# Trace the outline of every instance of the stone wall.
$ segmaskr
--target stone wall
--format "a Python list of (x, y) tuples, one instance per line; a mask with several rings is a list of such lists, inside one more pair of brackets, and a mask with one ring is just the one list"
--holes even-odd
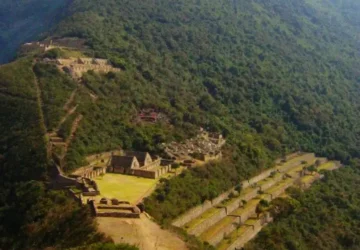
[(257, 222), (251, 225), (248, 225), (246, 231), (242, 233), (240, 237), (236, 238), (238, 239), (232, 243), (227, 249), (228, 250), (233, 250), (242, 249), (246, 243), (255, 237), (261, 230), (266, 225), (273, 220), (268, 213), (264, 216), (266, 217), (265, 221), (257, 220)]
[(243, 181), (242, 184), (242, 189), (244, 189), (255, 183), (256, 183), (270, 176), (271, 173), (276, 170), (275, 168), (271, 168), (252, 178), (246, 181)]
[(237, 199), (233, 199), (235, 200), (225, 206), (226, 210), (226, 213), (229, 214), (238, 208), (242, 205), (242, 199), (238, 198), (235, 198)]
[(181, 227), (190, 221), (194, 219), (199, 216), (207, 210), (217, 205), (229, 197), (229, 194), (234, 191), (234, 189), (230, 189), (230, 190), (220, 195), (214, 199), (210, 201), (206, 201), (202, 204), (191, 209), (189, 211), (182, 215), (178, 218), (171, 224), (174, 226)]
[(171, 224), (174, 226), (181, 227), (192, 220), (199, 216), (207, 210), (213, 207), (211, 201), (205, 201), (204, 203), (189, 210), (189, 211), (182, 215), (178, 218)]
[(133, 171), (133, 175), (145, 178), (155, 179), (158, 178), (158, 172), (156, 171), (152, 171), (137, 169), (133, 169), (135, 170), (131, 170)]
[(226, 249), (228, 250), (234, 250), (243, 248), (246, 243), (257, 235), (257, 234), (262, 228), (261, 221), (259, 220), (258, 222), (253, 225), (247, 227), (246, 231), (232, 244)]
[(58, 189), (62, 189), (72, 186), (80, 187), (80, 183), (75, 179), (74, 178), (70, 178), (64, 175), (59, 167), (55, 164), (53, 164), (53, 168), (55, 171), (53, 172), (57, 172), (55, 174), (56, 177), (52, 180), (52, 187)]
[(259, 187), (260, 190), (265, 190), (271, 187), (283, 179), (283, 175), (281, 174), (277, 174), (279, 175), (276, 175), (272, 178), (267, 181), (267, 182), (260, 186)]
[(205, 231), (210, 227), (219, 221), (227, 216), (226, 209), (224, 208), (219, 208), (219, 211), (199, 224), (195, 227), (191, 228), (188, 232), (188, 233), (193, 235), (198, 236)]
[(212, 236), (210, 240), (208, 240), (208, 243), (214, 246), (220, 243), (224, 238), (235, 230), (237, 229), (237, 225), (241, 224), (240, 223), (240, 218), (238, 217), (233, 217), (233, 222), (228, 225), (222, 229), (222, 230), (213, 236)]

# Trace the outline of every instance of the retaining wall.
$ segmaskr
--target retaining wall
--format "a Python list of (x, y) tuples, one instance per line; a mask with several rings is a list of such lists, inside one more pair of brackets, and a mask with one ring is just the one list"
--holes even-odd
[(198, 236), (205, 231), (210, 227), (219, 221), (227, 216), (225, 208), (219, 208), (219, 212), (216, 213), (212, 216), (196, 226), (188, 231), (188, 233), (193, 235)]
[(129, 218), (140, 218), (140, 214), (138, 213), (129, 213), (113, 212), (97, 212), (96, 215), (98, 217), (112, 217)]
[(270, 179), (265, 183), (259, 187), (260, 191), (261, 189), (262, 191), (267, 189), (271, 187), (283, 179), (283, 175), (281, 174), (279, 174)]
[[(173, 221), (172, 225), (174, 226), (181, 227), (190, 221), (194, 219), (199, 216), (207, 210), (216, 205), (227, 199), (229, 194), (235, 190), (231, 189), (231, 190), (227, 191), (211, 201), (211, 204), (209, 204), (209, 201), (190, 210)], [(277, 167), (267, 170), (256, 176), (252, 178), (247, 181), (242, 181), (242, 189), (244, 189), (255, 183), (256, 183), (269, 177), (273, 171), (277, 171)], [(283, 171), (286, 171), (291, 168), (299, 164), (300, 161), (310, 159), (315, 156), (313, 153), (308, 153), (302, 155), (298, 162), (296, 161), (285, 168), (283, 168)], [(254, 191), (250, 192), (243, 196), (241, 195), (238, 200), (245, 200), (247, 201), (257, 196), (258, 192), (258, 188), (254, 188)], [(289, 155), (288, 159), (294, 158), (294, 157), (299, 155), (298, 151), (296, 153)], [(275, 184), (275, 180), (274, 183), (266, 184), (271, 186)], [(280, 178), (279, 176), (275, 178)]]
[(207, 210), (213, 207), (211, 201), (205, 201), (204, 203), (191, 209), (183, 215), (181, 216), (172, 223), (172, 225), (179, 227), (180, 227), (199, 216)]
[(208, 240), (208, 243), (214, 246), (218, 244), (228, 235), (232, 232), (237, 229), (237, 224), (238, 226), (240, 222), (240, 218), (238, 217), (233, 217), (233, 222), (228, 225), (222, 229), (222, 230), (212, 237), (210, 238), (212, 239)]
[(223, 201), (228, 198), (229, 194), (235, 190), (233, 189), (230, 190), (220, 195), (214, 199), (210, 201), (206, 201), (202, 204), (193, 208), (175, 220), (172, 224), (174, 226), (181, 227), (192, 220), (199, 216), (207, 210), (217, 205)]
[(257, 223), (252, 226), (247, 226), (247, 230), (232, 244), (226, 249), (228, 250), (233, 250), (240, 249), (250, 240), (256, 236), (258, 232), (262, 229), (261, 221), (259, 220)]

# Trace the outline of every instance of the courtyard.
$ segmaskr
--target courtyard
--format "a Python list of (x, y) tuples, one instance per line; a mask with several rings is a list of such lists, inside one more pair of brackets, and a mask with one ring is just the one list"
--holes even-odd
[(150, 179), (133, 176), (127, 175), (107, 173), (106, 175), (99, 176), (94, 179), (98, 186), (99, 190), (101, 194), (95, 199), (99, 200), (103, 197), (110, 198), (115, 198), (122, 201), (127, 201), (133, 204), (137, 203), (144, 197), (149, 195), (155, 188), (158, 180), (154, 179)]

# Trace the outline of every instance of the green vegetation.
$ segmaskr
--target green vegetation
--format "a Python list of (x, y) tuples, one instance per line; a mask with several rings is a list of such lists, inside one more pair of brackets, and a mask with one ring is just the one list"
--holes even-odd
[[(52, 30), (51, 36), (84, 38), (91, 54), (97, 57), (106, 58), (123, 71), (101, 75), (90, 72), (85, 74), (76, 100), (79, 104), (78, 110), (84, 117), (66, 156), (66, 170), (70, 171), (86, 163), (86, 155), (118, 148), (141, 150), (161, 154), (161, 143), (174, 140), (179, 141), (195, 135), (200, 126), (210, 131), (223, 133), (227, 140), (223, 161), (185, 172), (170, 180), (164, 180), (155, 193), (145, 201), (147, 211), (160, 222), (167, 223), (190, 208), (216, 196), (271, 165), (274, 159), (296, 150), (310, 151), (348, 163), (353, 158), (359, 157), (360, 133), (359, 71), (360, 61), (358, 54), (359, 11), (359, 4), (349, 0), (238, 0), (226, 1), (204, 0), (153, 1), (127, 0), (75, 0), (67, 5), (68, 1), (46, 1), (36, 0), (11, 2), (7, 0), (0, 4), (0, 24), (6, 28), (0, 35), (0, 46), (11, 44), (11, 48), (40, 31), (39, 25), (51, 15), (51, 21), (41, 28), (45, 29), (58, 20), (58, 10), (65, 6), (62, 22)], [(90, 233), (86, 239), (84, 232), (96, 232), (87, 212), (80, 212), (76, 205), (65, 199), (55, 198), (62, 193), (53, 194), (44, 188), (48, 167), (44, 134), (45, 128), (54, 129), (65, 111), (61, 109), (76, 84), (52, 66), (39, 63), (33, 67), (42, 90), (44, 121), (40, 115), (32, 69), (32, 59), (25, 58), (0, 68), (0, 187), (0, 246), (19, 248), (29, 245), (36, 247), (57, 246), (61, 248), (81, 246), (80, 242), (93, 243), (102, 236)], [(143, 108), (154, 108), (168, 115), (170, 123), (138, 124), (134, 122), (137, 112)], [(63, 218), (75, 217), (66, 222), (50, 213), (52, 207), (63, 210)], [(84, 223), (83, 232), (69, 232), (64, 229), (76, 223)], [(68, 136), (70, 123), (66, 122), (61, 129), (62, 136)], [(52, 58), (64, 55), (57, 50), (45, 53)], [(344, 213), (354, 212), (358, 207), (354, 199), (355, 207), (347, 206)], [(65, 233), (74, 233), (74, 241), (62, 241), (71, 237)], [(304, 235), (312, 231), (310, 220)], [(42, 223), (49, 218), (55, 222), (50, 225)], [(15, 22), (30, 16), (25, 23)], [(347, 188), (345, 181), (338, 189)], [(345, 224), (345, 230), (355, 228)], [(17, 23), (10, 29), (9, 23)], [(29, 8), (30, 4), (40, 8)], [(60, 235), (58, 241), (54, 235)]]
[(317, 181), (307, 192), (301, 192), (297, 190), (290, 190), (290, 198), (279, 198), (274, 200), (271, 204), (275, 221), (263, 229), (255, 239), (246, 245), (245, 249), (249, 250), (262, 249), (276, 250), (279, 249), (329, 249), (358, 249), (360, 241), (360, 228), (359, 224), (360, 206), (360, 198), (357, 187), (359, 181), (360, 171), (359, 166), (346, 167), (331, 173), (327, 172), (323, 181)]
[(96, 231), (96, 225), (92, 218), (89, 209), (80, 206), (66, 196), (64, 192), (46, 190), (47, 173), (49, 165), (46, 153), (45, 131), (40, 113), (40, 108), (36, 99), (35, 77), (32, 71), (32, 59), (23, 59), (0, 68), (0, 115), (1, 119), (0, 128), (0, 249), (30, 249), (42, 249), (48, 247), (55, 247), (61, 249), (85, 245), (98, 242), (109, 242), (104, 236)]
[(68, 76), (62, 73), (53, 65), (39, 63), (34, 66), (34, 72), (35, 72), (40, 86), (41, 92), (41, 96), (43, 104), (43, 109), (46, 126), (49, 131), (55, 129), (61, 119), (66, 113), (63, 107), (70, 96), (72, 92), (76, 87), (76, 83)]

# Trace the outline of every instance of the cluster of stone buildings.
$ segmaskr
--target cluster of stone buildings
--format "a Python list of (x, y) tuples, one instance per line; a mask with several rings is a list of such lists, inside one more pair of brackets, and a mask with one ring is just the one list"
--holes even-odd
[(168, 161), (164, 161), (158, 157), (151, 157), (149, 153), (145, 152), (141, 152), (125, 151), (123, 155), (113, 155), (111, 161), (108, 168), (108, 172), (114, 173), (127, 174), (147, 178), (155, 179), (165, 174), (171, 170), (171, 166)]
[(222, 157), (221, 147), (222, 148), (226, 142), (226, 141), (221, 134), (217, 133), (210, 133), (202, 129), (201, 129), (198, 135), (194, 138), (189, 139), (182, 143), (172, 142), (165, 145), (165, 152), (171, 159), (179, 161), (189, 162), (194, 159), (202, 161), (207, 162), (211, 160), (216, 160)]
[(98, 158), (93, 156), (94, 160), (98, 160), (95, 164), (77, 169), (77, 170), (70, 175), (70, 177), (77, 178), (87, 178), (92, 179), (103, 174), (108, 173), (114, 173), (138, 176), (141, 177), (154, 179), (158, 178), (172, 170), (171, 169), (171, 165), (172, 161), (164, 160), (156, 156), (152, 156), (146, 152), (124, 151), (118, 150), (120, 151), (115, 151), (110, 154), (98, 155)]
[(59, 68), (65, 72), (69, 73), (72, 77), (76, 78), (80, 78), (83, 74), (84, 73), (90, 70), (101, 73), (116, 72), (120, 71), (120, 69), (116, 68), (115, 68), (110, 64), (108, 60), (104, 59), (92, 58), (71, 58), (67, 59), (57, 59), (54, 61)]

